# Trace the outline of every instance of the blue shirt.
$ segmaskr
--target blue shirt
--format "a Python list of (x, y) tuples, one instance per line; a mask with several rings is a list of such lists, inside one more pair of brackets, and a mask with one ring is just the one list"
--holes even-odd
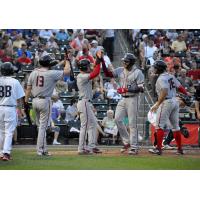
[[(23, 53), (22, 49), (18, 49), (17, 53), (18, 57), (21, 57), (22, 55), (22, 51)], [(30, 51), (26, 51), (27, 55), (28, 58), (32, 58), (32, 55)]]
[(67, 40), (69, 36), (68, 35), (67, 33), (59, 32), (56, 34), (56, 39), (59, 40)]

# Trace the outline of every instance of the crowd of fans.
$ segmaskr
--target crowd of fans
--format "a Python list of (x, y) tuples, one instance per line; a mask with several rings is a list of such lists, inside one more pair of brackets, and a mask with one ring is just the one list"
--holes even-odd
[[(27, 80), (30, 73), (34, 68), (39, 66), (39, 58), (45, 54), (49, 54), (57, 60), (62, 61), (66, 53), (70, 60), (76, 77), (78, 70), (77, 64), (80, 59), (87, 58), (90, 62), (92, 67), (95, 62), (96, 51), (101, 50), (104, 54), (104, 59), (107, 68), (113, 68), (114, 54), (114, 43), (116, 36), (118, 30), (108, 29), (103, 30), (91, 29), (45, 29), (41, 30), (35, 29), (7, 29), (5, 30), (0, 30), (0, 64), (4, 62), (11, 62), (15, 65), (16, 78), (20, 79), (23, 86), (26, 87)], [(151, 88), (156, 97), (155, 84), (157, 77), (154, 73), (153, 64), (157, 59), (162, 59), (167, 63), (168, 71), (176, 76), (184, 87), (185, 87), (193, 94), (195, 90), (194, 86), (199, 79), (197, 71), (200, 67), (200, 30), (164, 30), (135, 29), (131, 30), (121, 30), (122, 34), (126, 38), (131, 49), (138, 58), (138, 66), (143, 70)], [(57, 140), (59, 132), (59, 128), (54, 123), (63, 120), (67, 123), (73, 120), (78, 120), (77, 107), (77, 91), (76, 84), (68, 77), (64, 77), (64, 81), (58, 81), (52, 99), (53, 103), (52, 110), (52, 130), (55, 134), (53, 144), (60, 144)], [(117, 88), (121, 86), (113, 79), (107, 80), (102, 73), (93, 81), (93, 98), (104, 102), (121, 99), (121, 95), (117, 93)], [(113, 143), (115, 143), (117, 130), (116, 125), (113, 119), (115, 108), (109, 104), (108, 108), (104, 109), (104, 115), (101, 115), (102, 122), (97, 131), (101, 133), (105, 136), (111, 134), (113, 139)], [(71, 97), (69, 101), (65, 96), (71, 92)], [(34, 113), (31, 111), (32, 120), (34, 121)], [(62, 69), (60, 65), (56, 65), (56, 69)], [(95, 109), (98, 119), (98, 108)]]

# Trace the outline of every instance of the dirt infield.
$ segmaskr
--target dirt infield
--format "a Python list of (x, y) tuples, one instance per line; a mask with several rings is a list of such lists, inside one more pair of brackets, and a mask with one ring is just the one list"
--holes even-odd
[[(107, 149), (103, 149), (101, 154), (93, 154), (92, 157), (93, 155), (97, 156), (101, 156), (110, 157), (117, 156), (121, 157), (125, 156), (129, 156), (128, 153), (128, 152), (122, 154), (121, 152), (120, 154), (120, 149), (115, 149), (117, 148), (112, 149), (111, 148)], [(56, 149), (52, 149), (51, 151), (52, 155), (57, 155), (64, 156), (71, 155), (75, 155), (79, 156), (76, 150), (70, 150)], [(200, 149), (192, 149), (190, 150), (185, 150), (184, 152), (185, 154), (181, 156), (184, 156), (186, 159), (187, 157), (194, 158), (200, 158)], [(135, 156), (139, 157), (143, 157), (158, 156), (156, 155), (150, 154), (148, 151), (148, 149), (140, 149), (138, 155), (132, 155)], [(167, 150), (163, 151), (163, 156), (172, 157), (176, 157), (179, 155), (176, 155), (176, 150)], [(88, 156), (87, 154), (86, 156)]]

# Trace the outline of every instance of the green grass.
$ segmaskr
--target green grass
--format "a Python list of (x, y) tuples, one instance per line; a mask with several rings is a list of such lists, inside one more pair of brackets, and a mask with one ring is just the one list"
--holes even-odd
[[(19, 149), (13, 151), (13, 160), (8, 162), (0, 161), (0, 170), (110, 170), (110, 169), (114, 170), (116, 169), (121, 170), (142, 169), (147, 170), (156, 169), (163, 170), (168, 169), (177, 170), (193, 170), (200, 169), (200, 158), (195, 157), (183, 156), (155, 156), (148, 155), (150, 156), (141, 155), (135, 156), (128, 156), (124, 155), (120, 156), (96, 155), (89, 156), (67, 155), (57, 155), (50, 157), (39, 157), (36, 155), (34, 150), (17, 150)], [(60, 150), (56, 150), (57, 152)]]

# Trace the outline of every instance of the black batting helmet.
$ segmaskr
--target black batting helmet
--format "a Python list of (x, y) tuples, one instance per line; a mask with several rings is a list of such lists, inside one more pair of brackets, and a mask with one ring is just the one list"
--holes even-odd
[(129, 63), (130, 66), (134, 65), (136, 61), (136, 58), (134, 54), (130, 53), (126, 53), (122, 59), (122, 61)]
[(51, 67), (57, 64), (58, 64), (58, 62), (48, 54), (43, 56), (42, 56), (39, 61), (40, 65), (44, 67)]
[(2, 64), (1, 67), (1, 74), (4, 76), (9, 76), (13, 74), (14, 72), (14, 68), (12, 64), (13, 63), (7, 62), (6, 62)]
[(78, 65), (79, 69), (83, 71), (87, 71), (88, 69), (89, 67), (90, 69), (90, 61), (87, 59), (81, 59), (78, 63)]
[(165, 72), (167, 68), (167, 64), (162, 60), (157, 60), (159, 61), (155, 61), (155, 63), (153, 65), (156, 70), (156, 74), (160, 74), (164, 72), (164, 70)]

